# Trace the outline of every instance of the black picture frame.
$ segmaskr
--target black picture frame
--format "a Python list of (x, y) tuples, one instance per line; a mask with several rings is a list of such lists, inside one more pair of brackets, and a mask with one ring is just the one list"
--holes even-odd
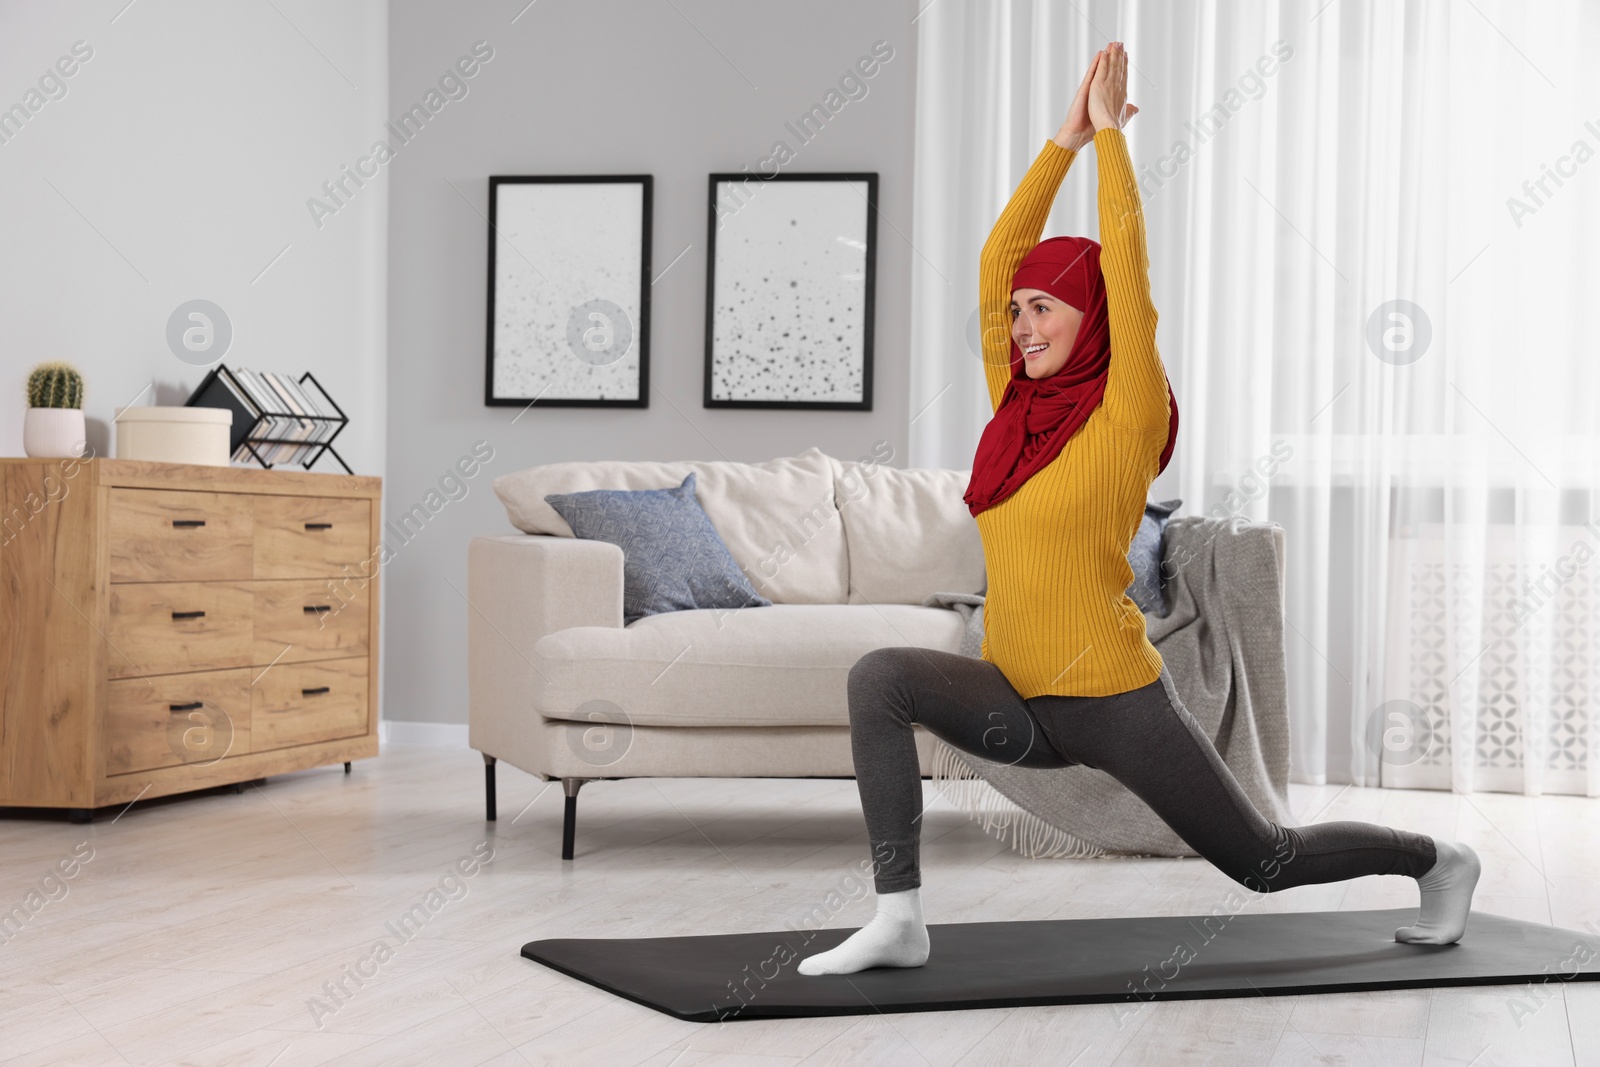
[[(708, 226), (703, 407), (710, 408), (746, 408), (872, 411), (873, 349), (879, 172), (781, 173), (769, 176), (740, 172), (710, 173), (708, 185)], [(789, 201), (762, 200), (763, 193), (781, 183), (848, 183), (856, 187), (851, 191), (863, 204), (859, 227), (862, 271), (859, 314), (852, 309), (851, 316), (857, 326), (856, 343), (860, 353), (860, 391), (857, 399), (785, 399), (757, 398), (747, 391), (740, 395), (716, 395), (737, 390), (718, 388), (719, 361), (748, 363), (750, 357), (718, 351), (718, 301), (717, 278), (719, 220), (725, 215), (735, 219), (755, 209), (755, 221), (749, 228), (758, 235), (763, 224), (770, 230), (776, 225), (772, 213)], [(723, 183), (739, 186), (727, 191), (738, 198), (736, 209), (718, 214)], [(788, 319), (778, 324), (820, 325), (817, 317)], [(864, 198), (858, 186), (866, 185)], [(836, 195), (838, 203), (850, 202)], [(735, 229), (723, 235), (731, 238)]]
[[(648, 174), (619, 175), (491, 175), (488, 179), (487, 297), (484, 401), (487, 406), (649, 407), (649, 355), (653, 176)], [(596, 185), (596, 193), (622, 183), (638, 185), (640, 229), (637, 247), (639, 270), (636, 320), (627, 323), (638, 352), (633, 395), (605, 396), (609, 382), (593, 395), (574, 395), (570, 387), (555, 397), (525, 389), (517, 396), (497, 387), (497, 326), (506, 322), (508, 295), (499, 285), (500, 259), (520, 259), (540, 275), (544, 275), (500, 228), (506, 220), (500, 191), (528, 185)], [(552, 291), (544, 303), (545, 320), (531, 342), (542, 350), (526, 359), (537, 374), (540, 360), (547, 360), (552, 373), (563, 350), (578, 357), (575, 329), (584, 317), (608, 320), (614, 310), (630, 320), (629, 309), (598, 292), (588, 300), (596, 306), (584, 313), (585, 302), (572, 303), (584, 290), (584, 274), (596, 274), (602, 268), (592, 267), (554, 272), (567, 295)], [(574, 241), (585, 240), (600, 227), (593, 215), (577, 214), (563, 221), (572, 228)], [(608, 283), (598, 277), (587, 283), (602, 288), (626, 284), (621, 276)], [(564, 317), (565, 343), (558, 348), (554, 339), (560, 329), (555, 318)], [(574, 368), (574, 378), (602, 377)], [(626, 348), (621, 356), (598, 367), (627, 361)], [(506, 363), (512, 362), (509, 353), (501, 353)], [(562, 304), (569, 310), (563, 317)]]

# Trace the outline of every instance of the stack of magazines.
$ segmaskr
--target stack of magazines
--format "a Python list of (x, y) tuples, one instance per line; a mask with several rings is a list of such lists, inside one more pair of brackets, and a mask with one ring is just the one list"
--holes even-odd
[(300, 462), (307, 466), (324, 450), (348, 419), (309, 373), (298, 380), (286, 374), (225, 367), (220, 364), (209, 373), (186, 403), (191, 406), (227, 408), (234, 412), (231, 442), (233, 459), (244, 462), (253, 457), (267, 466), (283, 462)]

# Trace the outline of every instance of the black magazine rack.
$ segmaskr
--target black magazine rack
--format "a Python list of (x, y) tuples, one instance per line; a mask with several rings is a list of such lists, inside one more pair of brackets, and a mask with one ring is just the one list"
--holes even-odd
[[(290, 445), (306, 451), (300, 466), (309, 470), (324, 453), (331, 454), (349, 475), (355, 473), (331, 445), (349, 419), (309, 370), (294, 381), (303, 388), (308, 383), (316, 388), (316, 396), (310, 398), (319, 411), (291, 410), (290, 404), (274, 394), (264, 395), (245, 386), (234, 372), (221, 363), (211, 369), (186, 402), (185, 406), (222, 408), (233, 412), (229, 454), (237, 461), (253, 458), (265, 468), (271, 469), (275, 464), (261, 452), (267, 446)], [(297, 428), (302, 436), (294, 437), (284, 436), (286, 428)], [(296, 461), (292, 456), (277, 462), (288, 463)]]

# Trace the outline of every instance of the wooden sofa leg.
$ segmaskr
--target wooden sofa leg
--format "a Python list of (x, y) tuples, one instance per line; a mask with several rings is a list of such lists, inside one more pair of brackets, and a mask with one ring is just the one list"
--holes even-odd
[(573, 859), (575, 831), (576, 803), (577, 795), (582, 785), (594, 779), (571, 777), (563, 777), (562, 781), (565, 797), (562, 848), (562, 859), (569, 861)]
[(497, 821), (495, 772), (496, 758), (484, 753), (485, 771), (486, 821)]

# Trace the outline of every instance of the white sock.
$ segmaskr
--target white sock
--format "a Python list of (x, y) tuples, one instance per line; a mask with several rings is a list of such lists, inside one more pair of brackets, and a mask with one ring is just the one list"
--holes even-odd
[(833, 949), (801, 960), (796, 968), (803, 975), (847, 974), (873, 967), (916, 967), (924, 965), (929, 955), (929, 938), (923, 918), (919, 888), (878, 895), (875, 915), (870, 922)]
[(1407, 943), (1446, 945), (1456, 942), (1464, 933), (1473, 893), (1481, 871), (1481, 864), (1475, 851), (1467, 844), (1436, 840), (1437, 859), (1435, 865), (1418, 880), (1421, 896), (1418, 921), (1414, 926), (1397, 929), (1394, 936), (1397, 941)]

